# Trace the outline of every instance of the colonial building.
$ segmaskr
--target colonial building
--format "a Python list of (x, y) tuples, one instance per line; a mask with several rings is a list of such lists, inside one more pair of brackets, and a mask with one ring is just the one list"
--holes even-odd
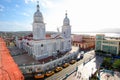
[(72, 40), (72, 45), (75, 46), (79, 47), (81, 50), (87, 50), (94, 49), (95, 45), (95, 37), (94, 36), (84, 35), (73, 35)]
[(105, 35), (103, 34), (97, 34), (96, 36), (95, 49), (96, 51), (100, 50), (98, 51), (102, 51), (113, 54), (117, 54), (117, 56), (120, 52), (120, 39), (119, 38), (105, 37)]
[(39, 4), (37, 4), (37, 9), (35, 13), (34, 12), (33, 23), (33, 37), (31, 36), (24, 37), (20, 39), (17, 39), (16, 37), (16, 45), (20, 48), (24, 49), (27, 53), (28, 51), (28, 54), (33, 56), (36, 60), (38, 60), (49, 57), (50, 56), (59, 54), (57, 53), (59, 52), (63, 52), (70, 51), (71, 49), (71, 30), (70, 21), (68, 17), (67, 18), (67, 14), (66, 12), (65, 17), (63, 21), (62, 32), (58, 33), (55, 35), (50, 35), (48, 38), (48, 34), (46, 38), (46, 30), (44, 20), (42, 13), (41, 13), (39, 8)]

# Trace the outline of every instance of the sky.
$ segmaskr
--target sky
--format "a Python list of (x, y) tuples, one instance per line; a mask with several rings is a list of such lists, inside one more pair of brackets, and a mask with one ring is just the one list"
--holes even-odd
[[(63, 20), (65, 17), (65, 13), (67, 9), (68, 17), (70, 20), (70, 24), (72, 28), (72, 32), (90, 32), (102, 30), (106, 30), (110, 31), (115, 30), (119, 32), (120, 28), (120, 0), (38, 0), (39, 1), (40, 9), (44, 19), (44, 21), (46, 24), (46, 30), (49, 31), (57, 31), (57, 27), (58, 29), (59, 27), (60, 31), (63, 24)], [(0, 0), (0, 31), (32, 31), (33, 15), (36, 10), (37, 0), (4, 0)]]

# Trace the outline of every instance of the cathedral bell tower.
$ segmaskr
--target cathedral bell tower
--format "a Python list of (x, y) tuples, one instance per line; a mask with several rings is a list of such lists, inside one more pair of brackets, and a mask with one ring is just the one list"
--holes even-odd
[(34, 14), (33, 20), (34, 18), (33, 23), (33, 40), (40, 40), (45, 39), (45, 23), (44, 23), (42, 14), (39, 9), (39, 2), (37, 2), (37, 10)]
[(62, 32), (64, 38), (70, 38), (71, 36), (71, 30), (70, 21), (68, 17), (67, 18), (67, 13), (66, 11), (65, 17), (63, 21)]
[(68, 17), (67, 18), (67, 13), (66, 11), (65, 17), (63, 21), (62, 31), (62, 35), (65, 41), (64, 42), (64, 50), (66, 51), (70, 51), (71, 49), (71, 30), (70, 21)]

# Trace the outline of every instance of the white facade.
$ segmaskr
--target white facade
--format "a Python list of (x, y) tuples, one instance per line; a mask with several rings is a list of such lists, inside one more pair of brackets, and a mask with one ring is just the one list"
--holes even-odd
[(45, 39), (45, 23), (44, 23), (42, 14), (39, 9), (39, 5), (37, 5), (37, 10), (34, 14), (33, 28), (33, 38), (34, 40), (38, 40)]
[(57, 55), (59, 51), (60, 52), (70, 51), (71, 49), (71, 29), (70, 22), (67, 16), (67, 12), (66, 15), (64, 19), (62, 28), (62, 32), (58, 34), (56, 34), (56, 36), (49, 39), (44, 38), (47, 37), (44, 35), (46, 35), (45, 31), (46, 33), (45, 28), (45, 23), (44, 23), (42, 14), (39, 10), (39, 5), (37, 5), (37, 10), (34, 14), (33, 29), (33, 40), (29, 40), (31, 41), (23, 39), (21, 40), (16, 40), (16, 44), (20, 46), (17, 47), (21, 46), (19, 47), (22, 48), (25, 50), (37, 60), (45, 58), (50, 56)]
[(66, 15), (63, 21), (62, 32), (64, 38), (70, 38), (71, 34), (71, 28), (69, 18), (67, 16), (67, 12)]
[(36, 40), (40, 40), (45, 39), (45, 24), (43, 23), (33, 23), (33, 39)]

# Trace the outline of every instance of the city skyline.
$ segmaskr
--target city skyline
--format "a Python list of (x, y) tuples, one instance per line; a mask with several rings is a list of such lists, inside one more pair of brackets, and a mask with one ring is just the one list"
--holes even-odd
[(90, 0), (81, 1), (75, 0), (77, 1), (71, 0), (32, 0), (23, 0), (19, 1), (11, 0), (1, 0), (0, 3), (0, 16), (1, 14), (0, 23), (0, 31), (32, 31), (32, 29), (33, 15), (36, 9), (36, 8), (37, 1), (39, 1), (40, 7), (40, 11), (42, 12), (46, 26), (46, 30), (49, 31), (57, 31), (57, 27), (59, 27), (61, 29), (62, 24), (63, 26), (63, 21), (66, 10), (67, 10), (68, 16), (70, 20), (70, 22), (72, 26), (72, 32), (89, 32), (103, 30), (107, 30), (112, 32), (112, 30), (119, 32), (120, 22), (120, 13), (119, 9), (120, 5), (119, 6), (120, 1), (118, 0), (113, 0), (115, 1), (109, 0), (104, 0), (98, 1), (94, 0), (88, 1)]

